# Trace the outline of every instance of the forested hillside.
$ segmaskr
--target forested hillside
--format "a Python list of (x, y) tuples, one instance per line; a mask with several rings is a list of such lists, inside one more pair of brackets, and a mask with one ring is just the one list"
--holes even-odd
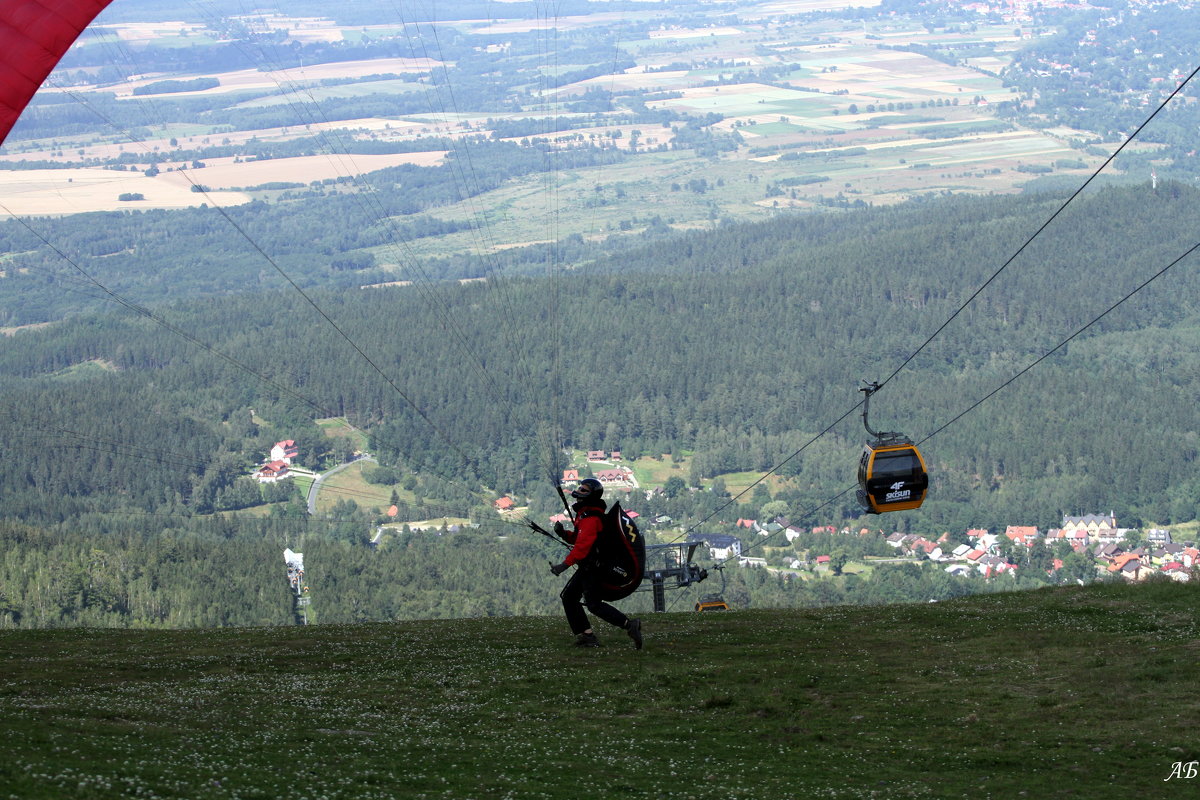
[[(13, 435), (5, 436), (3, 481), (7, 507), (52, 514), (64, 497), (111, 507), (211, 509), (211, 500), (278, 435), (302, 435), (302, 421), (343, 414), (370, 433), (372, 451), (384, 462), (490, 491), (535, 493), (553, 466), (545, 438), (576, 447), (618, 447), (630, 455), (695, 451), (698, 476), (770, 468), (856, 403), (858, 381), (885, 377), (913, 352), (1063, 199), (1055, 196), (955, 200), (727, 228), (663, 243), (594, 269), (468, 285), (438, 284), (310, 295), (348, 340), (294, 290), (161, 307), (156, 320), (126, 311), (74, 319), (0, 342), (0, 363)], [(984, 525), (1014, 507), (1035, 518), (1100, 504), (1149, 521), (1195, 517), (1188, 465), (1195, 456), (1196, 285), (1185, 262), (1053, 359), (928, 444), (937, 489), (923, 518)], [(1151, 194), (1145, 187), (1106, 190), (1076, 204), (888, 386), (874, 405), (877, 421), (919, 437), (931, 433), (1191, 246), (1184, 223), (1196, 191), (1173, 185)], [(849, 484), (860, 430), (854, 417), (818, 447), (785, 465), (796, 507)]]
[[(5, 402), (0, 481), (4, 517), (36, 526), (8, 529), (3, 583), (8, 619), (40, 624), (249, 624), (279, 621), (283, 546), (303, 541), (327, 572), (325, 612), (338, 619), (459, 613), (525, 613), (554, 606), (545, 584), (524, 571), (545, 563), (548, 545), (497, 519), (488, 504), (500, 493), (513, 493), (540, 515), (556, 508), (550, 476), (562, 465), (560, 447), (621, 449), (627, 456), (688, 454), (687, 482), (705, 490), (644, 502), (641, 509), (690, 526), (727, 502), (713, 477), (779, 466), (783, 480), (716, 513), (708, 529), (781, 500), (795, 521), (850, 486), (863, 432), (855, 408), (860, 380), (885, 378), (937, 330), (1064, 200), (1058, 195), (936, 200), (683, 235), (582, 271), (549, 267), (546, 275), (347, 291), (271, 291), (73, 318), (0, 339), (0, 386)], [(1187, 259), (1075, 341), (972, 413), (959, 415), (1187, 250), (1197, 190), (1172, 185), (1103, 189), (1077, 201), (875, 397), (872, 421), (923, 440), (934, 483), (922, 510), (888, 518), (897, 529), (946, 529), (1056, 523), (1063, 513), (1112, 509), (1124, 524), (1164, 524), (1197, 518), (1200, 336), (1200, 286)], [(415, 488), (416, 503), (401, 503), (400, 521), (447, 513), (485, 521), (479, 532), (370, 549), (363, 546), (377, 517), (346, 499), (332, 519), (311, 520), (287, 483), (261, 493), (245, 476), (277, 439), (295, 438), (315, 468), (342, 459), (313, 420), (342, 415), (368, 434), (372, 455)], [(791, 588), (763, 574), (737, 591), (745, 600), (772, 603), (887, 599), (878, 587)], [(963, 588), (897, 572), (898, 595), (952, 596)], [(218, 520), (211, 514), (276, 501), (266, 520)], [(814, 523), (840, 522), (859, 514), (849, 496), (824, 507)], [(455, 564), (450, 583), (422, 575), (430, 563)], [(236, 609), (204, 599), (211, 590), (242, 598)], [(844, 421), (810, 447), (805, 443), (845, 414)]]

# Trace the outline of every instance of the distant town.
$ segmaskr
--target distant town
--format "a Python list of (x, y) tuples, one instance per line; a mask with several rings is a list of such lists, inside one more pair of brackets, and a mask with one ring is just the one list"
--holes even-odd
[[(1035, 526), (1010, 525), (997, 534), (985, 529), (970, 529), (957, 536), (947, 532), (933, 539), (919, 534), (892, 533), (887, 535), (867, 527), (842, 527), (824, 526), (801, 528), (782, 518), (763, 524), (756, 520), (740, 519), (735, 524), (740, 533), (700, 536), (708, 546), (715, 561), (736, 560), (740, 566), (767, 566), (767, 559), (741, 555), (761, 542), (746, 543), (747, 538), (784, 536), (790, 544), (803, 533), (855, 536), (882, 536), (898, 555), (942, 566), (947, 573), (989, 580), (1006, 576), (1015, 577), (1020, 569), (1043, 568), (1049, 578), (1064, 568), (1066, 558), (1073, 553), (1090, 560), (1097, 577), (1108, 575), (1138, 582), (1156, 574), (1187, 583), (1200, 568), (1200, 551), (1195, 542), (1174, 542), (1170, 530), (1155, 528), (1144, 530), (1119, 527), (1111, 513), (1063, 517), (1061, 526), (1043, 531)], [(824, 553), (807, 562), (800, 559), (784, 559), (789, 568), (813, 567), (826, 570), (832, 566), (833, 556)]]

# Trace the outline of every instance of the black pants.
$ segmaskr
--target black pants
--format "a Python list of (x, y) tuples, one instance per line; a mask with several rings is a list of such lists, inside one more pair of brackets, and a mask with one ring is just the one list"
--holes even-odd
[(586, 566), (580, 565), (560, 593), (568, 623), (575, 634), (579, 634), (591, 627), (583, 607), (603, 620), (616, 627), (625, 628), (629, 618), (620, 611), (599, 598), (594, 575)]

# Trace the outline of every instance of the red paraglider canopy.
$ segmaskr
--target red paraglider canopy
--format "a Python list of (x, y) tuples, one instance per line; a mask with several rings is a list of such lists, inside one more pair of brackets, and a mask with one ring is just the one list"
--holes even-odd
[(4, 141), (22, 111), (62, 56), (89, 23), (109, 4), (112, 0), (0, 0), (0, 145)]

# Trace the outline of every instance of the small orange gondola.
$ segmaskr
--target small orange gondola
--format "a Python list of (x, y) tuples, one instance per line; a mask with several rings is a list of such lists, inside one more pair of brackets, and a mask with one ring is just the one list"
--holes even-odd
[(866, 393), (863, 411), (864, 426), (874, 438), (866, 443), (859, 462), (857, 500), (867, 513), (878, 513), (918, 509), (927, 495), (929, 481), (924, 458), (914, 443), (900, 433), (875, 431), (870, 428), (867, 419), (870, 395), (880, 387), (876, 382), (860, 390)]

